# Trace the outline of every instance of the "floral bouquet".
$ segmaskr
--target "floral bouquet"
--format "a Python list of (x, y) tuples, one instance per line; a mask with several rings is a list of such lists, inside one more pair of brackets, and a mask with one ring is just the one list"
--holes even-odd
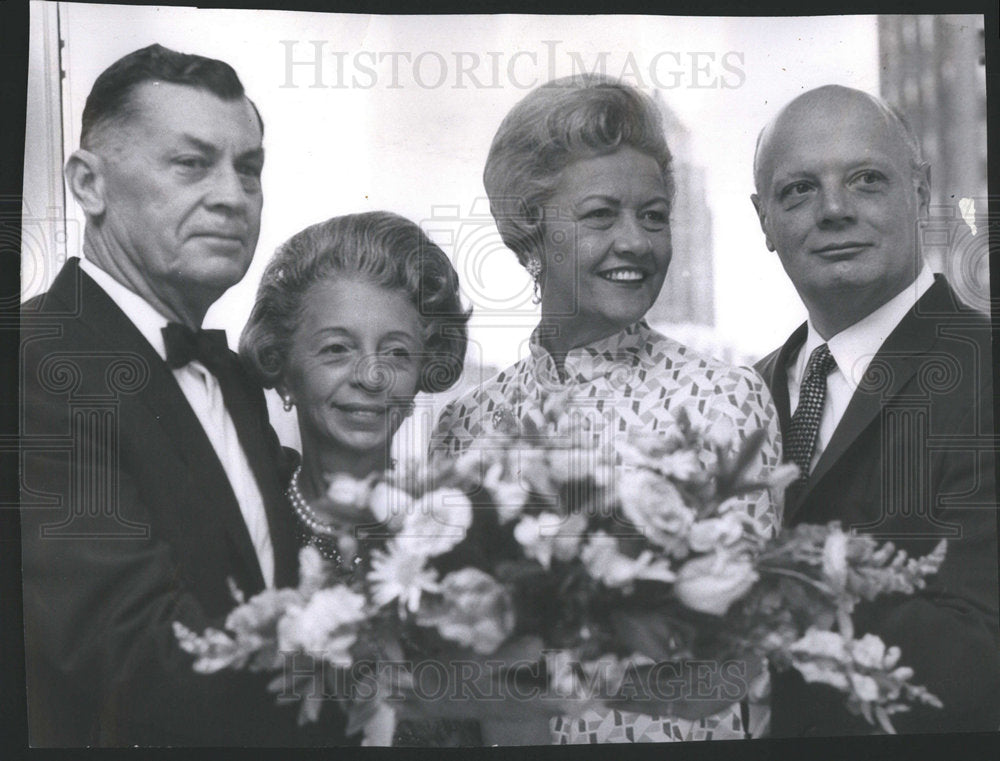
[[(740, 442), (734, 432), (710, 429), (682, 407), (668, 430), (630, 438), (615, 450), (605, 450), (567, 398), (552, 394), (542, 401), (544, 424), (509, 425), (458, 458), (419, 464), (362, 481), (338, 478), (331, 483), (327, 498), (371, 519), (341, 546), (360, 555), (350, 574), (335, 569), (310, 548), (302, 550), (299, 588), (266, 591), (238, 605), (221, 629), (198, 634), (174, 624), (181, 647), (196, 656), (194, 669), (205, 672), (234, 668), (281, 672), (270, 685), (280, 699), (302, 699), (300, 721), (316, 719), (323, 698), (341, 697), (349, 713), (348, 732), (365, 730), (365, 744), (390, 744), (394, 713), (376, 674), (381, 663), (412, 664), (416, 658), (455, 659), (456, 652), (481, 657), (519, 651), (512, 643), (529, 642), (541, 667), (530, 672), (547, 690), (585, 702), (612, 697), (632, 672), (652, 664), (690, 659), (715, 661), (766, 660), (779, 669), (795, 668), (809, 681), (825, 683), (844, 693), (846, 707), (888, 732), (893, 732), (890, 716), (918, 702), (941, 707), (935, 696), (911, 682), (912, 670), (899, 664), (901, 653), (871, 633), (855, 638), (850, 614), (857, 603), (885, 593), (914, 593), (944, 561), (945, 541), (925, 558), (911, 559), (891, 545), (843, 532), (839, 524), (802, 525), (771, 537), (746, 511), (752, 495), (768, 488), (777, 496), (799, 475), (795, 466), (780, 466), (765, 477), (755, 477), (764, 433), (756, 431)], [(306, 657), (314, 668), (296, 666), (288, 677), (288, 660)], [(652, 615), (657, 625), (643, 628)]]

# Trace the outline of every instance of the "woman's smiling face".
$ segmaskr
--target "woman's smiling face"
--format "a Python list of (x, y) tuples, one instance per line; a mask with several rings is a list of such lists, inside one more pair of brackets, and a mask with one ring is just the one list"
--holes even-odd
[(423, 345), (422, 328), (417, 310), (403, 291), (391, 290), (358, 279), (335, 279), (316, 283), (304, 295), (299, 320), (288, 349), (286, 371), (279, 389), (296, 403), (303, 448), (329, 452), (342, 450), (361, 453), (388, 447), (404, 415), (387, 413), (389, 409), (407, 406), (418, 390)]
[(672, 254), (669, 218), (670, 200), (660, 167), (653, 157), (626, 146), (612, 153), (576, 161), (563, 170), (557, 188), (546, 204), (543, 213), (543, 256), (542, 317), (559, 319), (573, 335), (559, 338), (567, 346), (577, 346), (612, 334), (641, 319), (654, 303), (661, 290)]

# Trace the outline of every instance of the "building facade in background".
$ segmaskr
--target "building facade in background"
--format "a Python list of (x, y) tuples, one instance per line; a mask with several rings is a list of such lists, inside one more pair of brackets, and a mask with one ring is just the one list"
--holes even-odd
[(658, 90), (652, 94), (662, 114), (667, 143), (672, 153), (676, 190), (671, 216), (673, 256), (661, 294), (647, 315), (647, 320), (653, 324), (676, 323), (689, 323), (712, 327), (715, 322), (712, 222), (705, 186), (705, 169), (693, 163), (690, 131), (664, 101)]
[(923, 233), (924, 250), (934, 270), (945, 272), (955, 289), (972, 305), (985, 311), (989, 305), (987, 177), (987, 135), (984, 20), (982, 16), (931, 15), (880, 15), (878, 21), (881, 96), (905, 115), (920, 139), (925, 159), (930, 163), (932, 200), (929, 221)]

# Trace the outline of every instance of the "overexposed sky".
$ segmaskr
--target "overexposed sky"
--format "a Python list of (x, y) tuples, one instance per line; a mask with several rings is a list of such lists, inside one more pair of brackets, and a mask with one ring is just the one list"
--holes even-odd
[(302, 227), (338, 214), (386, 208), (418, 221), (452, 256), (476, 312), (472, 326), (472, 358), (504, 366), (516, 360), (537, 317), (524, 273), (500, 243), (483, 200), (482, 169), (490, 142), (505, 113), (535, 85), (575, 71), (601, 69), (648, 90), (660, 86), (663, 98), (691, 130), (694, 156), (705, 168), (713, 225), (718, 337), (758, 356), (780, 344), (805, 313), (773, 254), (767, 252), (750, 202), (752, 153), (757, 131), (783, 104), (802, 91), (831, 81), (878, 92), (876, 25), (874, 16), (791, 18), (703, 18), (623, 16), (382, 16), (69, 4), (61, 7), (61, 31), (64, 41), (66, 150), (77, 147), (82, 106), (97, 74), (123, 54), (156, 41), (182, 51), (218, 57), (234, 65), (266, 123), (265, 207), (258, 254), (247, 278), (213, 307), (206, 324), (226, 328), (233, 346), (250, 309), (261, 271), (277, 245)]

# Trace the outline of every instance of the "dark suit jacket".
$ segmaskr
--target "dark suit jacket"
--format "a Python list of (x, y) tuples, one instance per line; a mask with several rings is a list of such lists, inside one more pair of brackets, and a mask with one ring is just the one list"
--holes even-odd
[[(234, 602), (227, 579), (249, 596), (264, 588), (261, 571), (235, 496), (214, 449), (168, 367), (103, 290), (85, 275), (74, 258), (60, 272), (49, 291), (22, 307), (21, 386), (23, 579), (30, 741), (33, 745), (294, 745), (295, 707), (275, 708), (263, 675), (229, 672), (208, 676), (192, 673), (191, 658), (177, 647), (171, 625), (176, 619), (199, 632), (209, 625), (220, 626)], [(262, 392), (247, 376), (243, 402), (260, 423), (255, 443), (245, 447), (264, 499), (275, 555), (277, 586), (297, 584), (297, 559), (293, 516), (283, 494), (276, 465), (280, 449), (268, 421)]]
[[(882, 345), (814, 469), (805, 489), (785, 507), (784, 525), (842, 520), (844, 526), (892, 541), (912, 554), (927, 554), (941, 537), (949, 538), (947, 558), (939, 573), (929, 578), (927, 588), (913, 597), (890, 596), (859, 606), (854, 618), (858, 636), (869, 630), (902, 649), (901, 663), (915, 668), (914, 683), (925, 685), (944, 702), (944, 709), (922, 708), (892, 717), (897, 732), (996, 730), (1000, 723), (1000, 651), (998, 645), (997, 528), (992, 403), (992, 367), (989, 320), (962, 305), (943, 277), (937, 276), (935, 282)], [(831, 688), (806, 684), (795, 672), (775, 676), (772, 694), (772, 736), (863, 734), (871, 729), (862, 719), (849, 715)], [(783, 432), (787, 434), (790, 416), (786, 368), (806, 338), (805, 324), (792, 335), (786, 344), (757, 364), (775, 399)]]

